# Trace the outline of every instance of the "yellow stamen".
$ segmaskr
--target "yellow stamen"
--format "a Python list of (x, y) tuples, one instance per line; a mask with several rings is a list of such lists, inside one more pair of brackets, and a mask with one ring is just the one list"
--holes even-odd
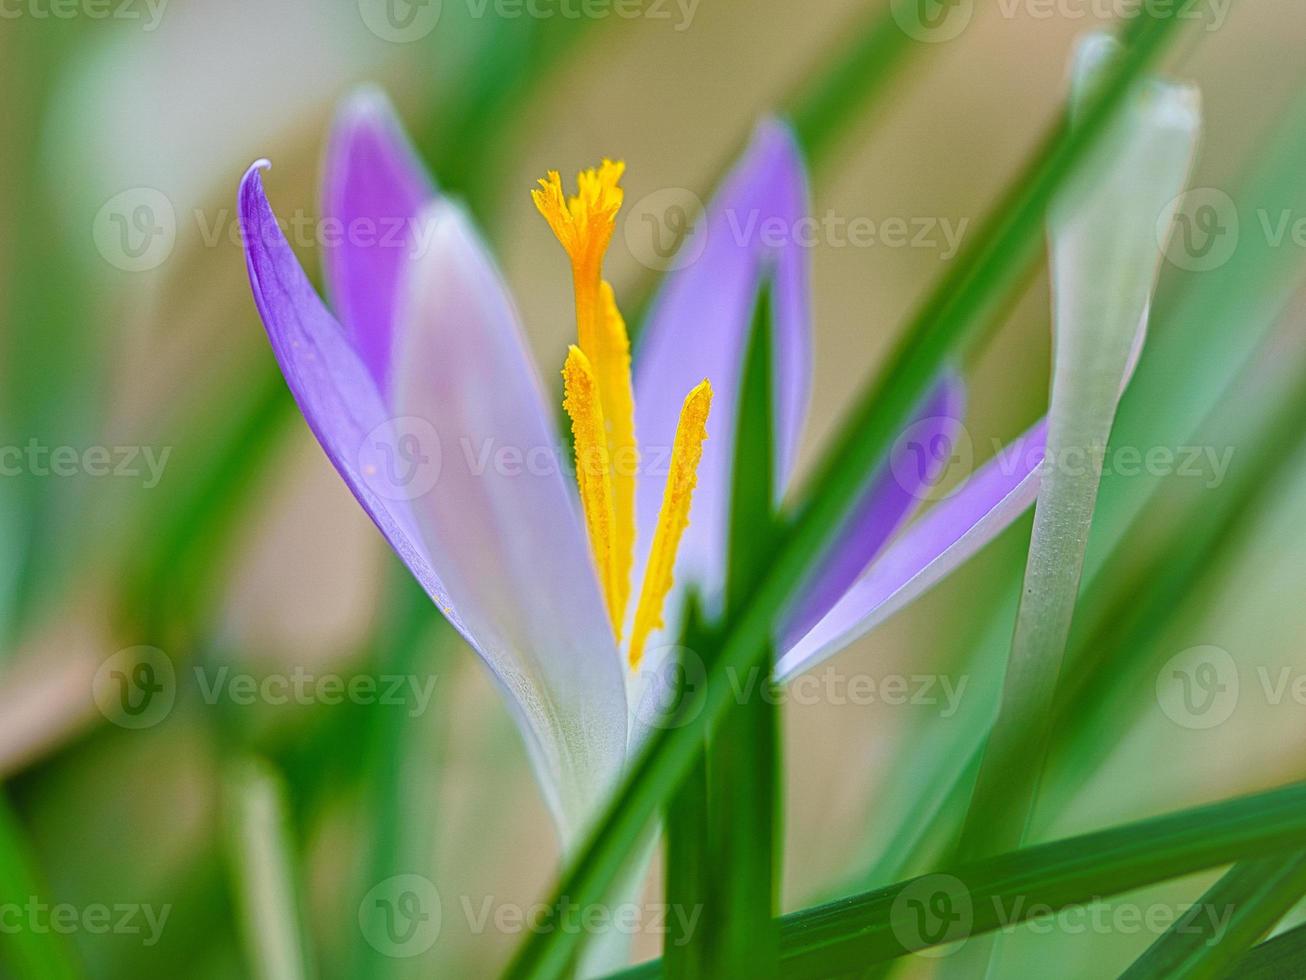
[(604, 588), (618, 641), (629, 597), (635, 538), (635, 486), (639, 460), (634, 428), (634, 406), (630, 370), (630, 345), (627, 330), (609, 284), (602, 279), (602, 264), (623, 199), (619, 182), (624, 172), (624, 163), (605, 160), (599, 168), (582, 171), (578, 177), (578, 195), (566, 199), (559, 174), (552, 170), (531, 196), (571, 259), (580, 351), (585, 355), (595, 381), (604, 424), (600, 430), (606, 448), (613, 504), (608, 564), (600, 564), (601, 573), (611, 577), (611, 589)]
[(638, 669), (648, 636), (663, 625), (663, 605), (673, 583), (674, 563), (681, 539), (688, 524), (692, 494), (697, 482), (697, 470), (701, 459), (712, 395), (711, 384), (705, 379), (686, 396), (676, 431), (669, 471), (632, 630), (629, 658), (631, 670)]
[(601, 290), (605, 318), (596, 343), (597, 353), (594, 360), (607, 429), (606, 434), (612, 477), (614, 509), (614, 563), (618, 586), (616, 620), (622, 621), (629, 597), (636, 533), (635, 498), (639, 459), (636, 437), (629, 337), (610, 286), (604, 281)]
[(598, 384), (588, 358), (577, 346), (571, 346), (563, 369), (564, 387), (564, 407), (571, 419), (575, 450), (577, 482), (592, 551), (615, 634), (619, 637), (621, 611), (616, 602), (620, 589), (614, 552), (616, 538), (612, 483), (603, 412)]

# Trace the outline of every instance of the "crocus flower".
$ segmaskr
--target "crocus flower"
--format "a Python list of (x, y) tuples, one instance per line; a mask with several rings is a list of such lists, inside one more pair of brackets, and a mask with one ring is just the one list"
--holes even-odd
[[(750, 240), (741, 227), (796, 227), (809, 211), (805, 170), (794, 136), (782, 121), (766, 120), (706, 211), (701, 256), (668, 274), (653, 305), (633, 364), (625, 326), (601, 266), (622, 203), (621, 164), (608, 162), (579, 176), (576, 196), (568, 197), (556, 172), (542, 180), (533, 198), (570, 258), (579, 338), (564, 360), (564, 401), (574, 433), (576, 467), (530, 464), (557, 455), (556, 411), (527, 352), (515, 307), (487, 248), (463, 208), (436, 192), (382, 98), (368, 93), (348, 102), (334, 127), (326, 164), (324, 218), (343, 236), (327, 255), (324, 273), (336, 316), (321, 301), (285, 240), (263, 192), (259, 162), (242, 180), (239, 205), (253, 294), (279, 364), (310, 428), (365, 510), (445, 615), (488, 665), (513, 711), (565, 843), (573, 844), (636, 749), (649, 718), (641, 707), (677, 633), (684, 590), (692, 585), (714, 610), (722, 595), (732, 443), (743, 357), (761, 277), (772, 276), (778, 488), (785, 488), (802, 434), (808, 394), (810, 325), (807, 251), (796, 241)], [(899, 534), (941, 473), (962, 420), (963, 385), (951, 374), (938, 380), (906, 438), (866, 488), (861, 503), (784, 621), (778, 674), (785, 679), (821, 661), (925, 591), (1011, 522), (1036, 495), (1041, 424)], [(439, 471), (415, 483), (395, 477), (399, 465)], [(510, 466), (492, 462), (498, 450), (513, 450)]]

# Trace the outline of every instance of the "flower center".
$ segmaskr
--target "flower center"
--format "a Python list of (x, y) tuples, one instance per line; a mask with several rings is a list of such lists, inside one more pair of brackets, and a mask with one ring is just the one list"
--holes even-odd
[[(629, 336), (610, 285), (602, 278), (602, 264), (624, 196), (619, 184), (625, 164), (606, 160), (598, 167), (578, 174), (578, 195), (566, 198), (558, 172), (551, 170), (531, 196), (571, 260), (579, 343), (570, 347), (564, 367), (564, 407), (572, 422), (578, 487), (592, 552), (616, 640), (620, 645), (629, 599), (635, 547), (635, 493), (640, 458), (635, 433)], [(638, 668), (648, 636), (663, 625), (663, 607), (672, 585), (675, 557), (686, 526), (713, 392), (706, 379), (687, 394), (677, 428), (666, 485), (632, 625), (628, 657), (632, 669)]]

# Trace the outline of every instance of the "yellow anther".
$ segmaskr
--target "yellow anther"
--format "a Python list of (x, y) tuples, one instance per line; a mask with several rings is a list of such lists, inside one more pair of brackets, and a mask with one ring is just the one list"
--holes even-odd
[(686, 396), (677, 427), (670, 466), (632, 630), (629, 658), (631, 669), (638, 669), (648, 636), (663, 625), (663, 606), (673, 584), (674, 563), (684, 531), (688, 525), (692, 494), (697, 482), (697, 470), (701, 460), (712, 396), (711, 384), (705, 379)]
[(559, 174), (551, 171), (532, 194), (535, 203), (571, 259), (580, 351), (585, 355), (595, 385), (604, 423), (600, 431), (609, 469), (608, 477), (613, 504), (608, 541), (604, 545), (606, 557), (599, 567), (605, 578), (605, 591), (618, 639), (629, 597), (635, 540), (635, 486), (639, 460), (634, 431), (634, 406), (630, 370), (630, 345), (625, 323), (617, 307), (611, 286), (602, 279), (602, 263), (624, 195), (619, 183), (625, 164), (605, 160), (601, 166), (578, 175), (578, 195), (566, 199)]
[(571, 346), (563, 369), (564, 387), (564, 408), (571, 418), (575, 452), (577, 482), (592, 551), (614, 632), (619, 639), (624, 605), (617, 600), (621, 590), (614, 558), (615, 524), (610, 460), (607, 447), (603, 410), (599, 395), (599, 387), (588, 358), (577, 346)]
[[(577, 195), (567, 198), (558, 172), (551, 170), (531, 196), (571, 260), (579, 344), (570, 348), (564, 370), (564, 406), (571, 419), (577, 462), (577, 479), (591, 547), (615, 637), (619, 644), (630, 592), (635, 543), (635, 497), (639, 460), (636, 438), (629, 335), (610, 286), (602, 277), (602, 265), (622, 202), (623, 163), (604, 160), (600, 167), (580, 172)], [(706, 380), (686, 396), (674, 443), (671, 465), (634, 622), (629, 658), (632, 668), (638, 667), (648, 636), (662, 625), (662, 608), (672, 585), (675, 556), (688, 519), (712, 393)]]

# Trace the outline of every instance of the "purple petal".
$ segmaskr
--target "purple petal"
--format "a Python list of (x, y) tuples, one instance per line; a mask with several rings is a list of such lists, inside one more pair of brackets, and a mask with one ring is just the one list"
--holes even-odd
[(911, 525), (807, 635), (780, 657), (776, 674), (786, 680), (833, 655), (909, 604), (975, 554), (1023, 513), (1037, 497), (1047, 432), (1046, 420), (1042, 420), (978, 471), (954, 495), (936, 505), (919, 520)]
[(335, 467), (401, 559), (460, 631), (466, 631), (452, 610), (447, 593), (432, 568), (405, 501), (378, 493), (375, 483), (364, 474), (371, 454), (369, 447), (386, 429), (390, 414), (383, 405), (374, 382), (338, 324), (316, 294), (281, 231), (264, 193), (259, 170), (267, 161), (260, 161), (247, 171), (239, 190), (239, 211), (253, 296), (281, 370), (307, 423)]
[(825, 616), (931, 492), (947, 470), (964, 417), (965, 389), (961, 378), (949, 371), (927, 398), (893, 448), (890, 462), (874, 477), (828, 555), (821, 564), (790, 615), (786, 635), (792, 640), (804, 636)]
[(334, 125), (327, 154), (323, 194), (325, 277), (333, 308), (382, 394), (387, 393), (393, 342), (396, 295), (405, 260), (421, 231), (417, 219), (423, 207), (436, 197), (436, 190), (406, 137), (387, 99), (378, 91), (368, 89), (352, 97), (341, 110)]
[(625, 673), (601, 593), (551, 405), (531, 361), (513, 305), (488, 253), (465, 215), (455, 205), (438, 201), (421, 218), (431, 232), (422, 254), (414, 260), (401, 293), (394, 402), (413, 438), (409, 454), (441, 460), (438, 483), (414, 503), (434, 566), (484, 657), (511, 698), (544, 787), (567, 838), (578, 832), (603, 798), (624, 761), (627, 731)]
[[(710, 599), (719, 593), (723, 579), (730, 477), (740, 374), (760, 277), (768, 262), (774, 266), (775, 368), (777, 411), (778, 486), (782, 489), (793, 461), (806, 410), (810, 367), (809, 256), (796, 233), (809, 208), (806, 175), (795, 137), (782, 122), (762, 122), (744, 156), (707, 209), (703, 251), (697, 260), (669, 274), (654, 306), (635, 357), (636, 432), (647, 463), (671, 448), (683, 396), (706, 376), (715, 393), (691, 516), (678, 559), (677, 580), (696, 580)], [(637, 503), (641, 567), (658, 513), (666, 468), (649, 464), (641, 474)], [(770, 240), (779, 231), (783, 244)]]

